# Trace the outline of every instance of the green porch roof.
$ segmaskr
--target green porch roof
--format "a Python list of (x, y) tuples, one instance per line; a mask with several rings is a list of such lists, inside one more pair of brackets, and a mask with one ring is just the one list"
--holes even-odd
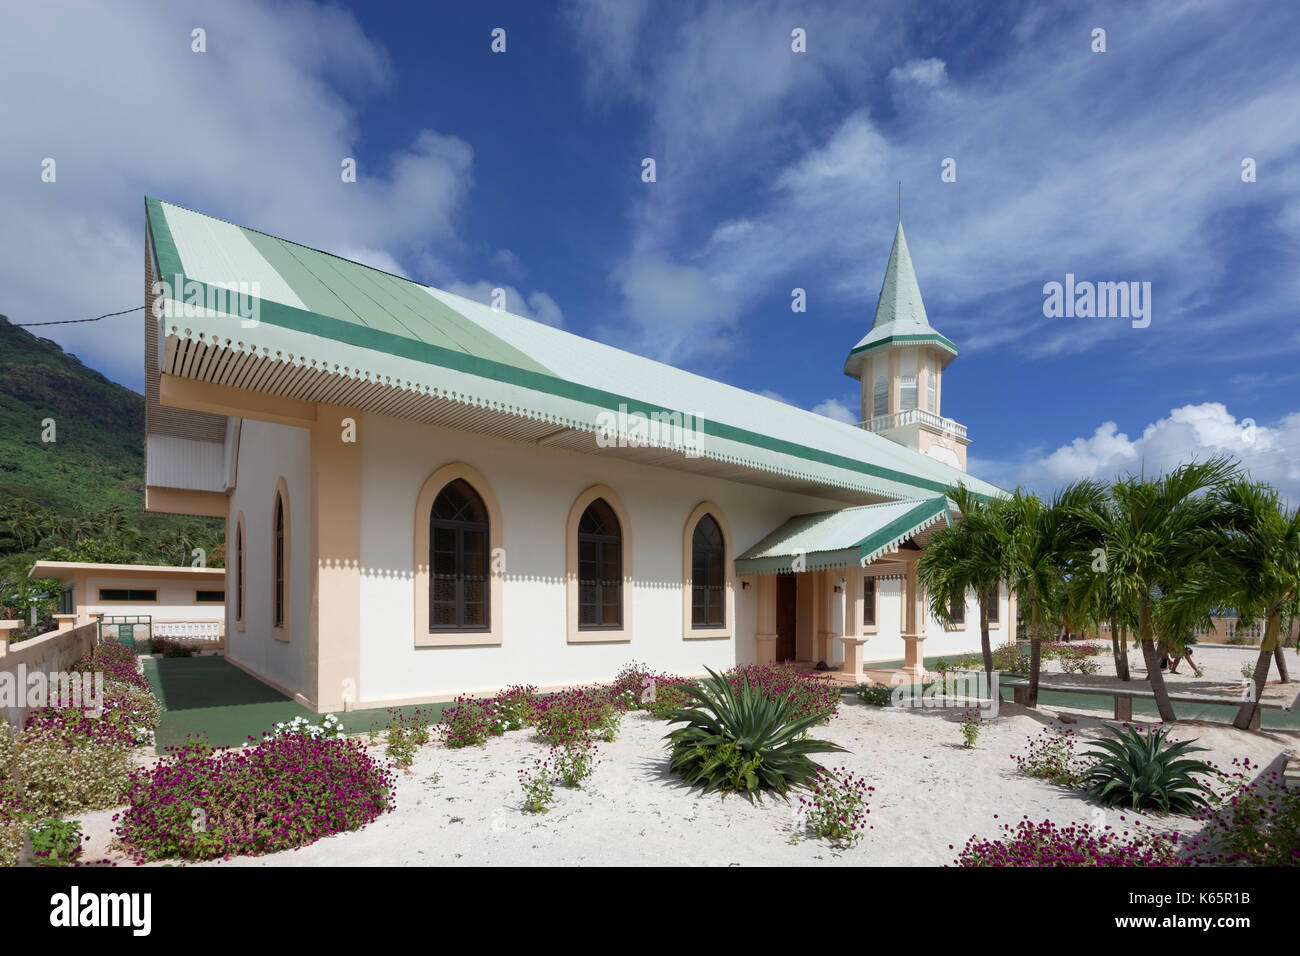
[(902, 542), (938, 524), (948, 525), (953, 522), (948, 500), (939, 496), (922, 500), (906, 500), (796, 516), (789, 520), (737, 558), (735, 562), (736, 574), (755, 574), (791, 571), (796, 557), (802, 557), (804, 569), (809, 571), (867, 565), (882, 555), (897, 548)]
[[(734, 466), (886, 498), (916, 498), (940, 493), (962, 481), (983, 496), (1002, 495), (997, 487), (873, 433), (348, 260), (147, 197), (147, 223), (159, 274), (178, 310), (197, 286), (199, 297), (239, 282), (252, 289), (258, 313), (255, 328), (222, 309), (200, 309), (160, 320), (176, 374), (303, 398), (326, 394), (398, 415), (436, 398), (586, 433), (596, 433), (598, 416), (619, 412), (677, 415), (696, 422), (704, 441), (698, 455)], [(321, 384), (326, 377), (346, 379), (347, 394)]]

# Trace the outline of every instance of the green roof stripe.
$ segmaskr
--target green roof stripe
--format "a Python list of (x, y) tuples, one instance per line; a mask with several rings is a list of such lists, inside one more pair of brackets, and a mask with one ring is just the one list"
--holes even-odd
[[(455, 327), (478, 331), (474, 342), (437, 344), (416, 337), (395, 319), (384, 328), (300, 308), (265, 299), (257, 300), (260, 321), (288, 330), (429, 365), (436, 366), (617, 412), (624, 405), (630, 412), (646, 415), (657, 413), (678, 414), (690, 421), (692, 413), (558, 377), (505, 341), (441, 303), (415, 283), (410, 283), (412, 292), (427, 296), (429, 304), (423, 321), (433, 328), (443, 320), (442, 308), (452, 312)], [(700, 423), (700, 430), (706, 435), (900, 484), (907, 488), (943, 493), (960, 479), (941, 481), (707, 418)], [(324, 258), (338, 258), (288, 242), (277, 252), (265, 243), (266, 235), (247, 230), (259, 250), (278, 271), (303, 302), (309, 305), (334, 288), (302, 264), (299, 271), (284, 263), (289, 249), (306, 250)], [(146, 199), (160, 267), (165, 275), (179, 274), (186, 278), (163, 207), (157, 199)], [(349, 294), (359, 306), (361, 293), (354, 285)]]
[(856, 346), (852, 349), (850, 355), (861, 353), (890, 345), (901, 345), (926, 342), (939, 344), (957, 354), (957, 346), (939, 332), (930, 333), (899, 335), (895, 335), (880, 339), (873, 342)]
[(927, 524), (941, 513), (947, 513), (947, 521), (951, 526), (952, 520), (946, 497), (942, 497), (921, 502), (914, 508), (861, 541), (858, 546), (860, 559), (865, 559), (869, 562), (875, 553), (886, 547), (896, 538), (907, 536), (920, 526)]

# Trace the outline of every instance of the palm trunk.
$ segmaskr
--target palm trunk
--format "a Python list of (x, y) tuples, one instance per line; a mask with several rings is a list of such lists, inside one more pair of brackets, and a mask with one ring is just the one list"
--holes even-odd
[(1038, 703), (1039, 679), (1041, 666), (1041, 638), (1034, 632), (1030, 638), (1030, 645), (1031, 649), (1028, 700), (1027, 707), (1036, 708)]
[(987, 598), (981, 594), (979, 603), (980, 609), (981, 635), (981, 647), (986, 678), (991, 688), (992, 685), (993, 658), (991, 647), (990, 632), (988, 615)]
[(1177, 719), (1168, 696), (1168, 691), (1160, 667), (1160, 657), (1153, 639), (1149, 594), (1144, 593), (1139, 598), (1139, 637), (1151, 687), (1160, 717), (1165, 723), (1175, 723)]
[(1290, 683), (1289, 672), (1285, 658), (1285, 649), (1289, 641), (1294, 624), (1294, 616), (1289, 616), (1287, 622), (1285, 635), (1280, 634), (1276, 644), (1274, 655), (1281, 683)]
[(1127, 634), (1121, 632), (1119, 621), (1115, 618), (1110, 618), (1111, 641), (1117, 676), (1121, 681), (1130, 681), (1127, 652)]
[(1266, 685), (1270, 665), (1278, 648), (1278, 636), (1281, 614), (1280, 610), (1274, 610), (1268, 617), (1264, 634), (1253, 675), (1252, 692), (1249, 699), (1243, 702), (1234, 721), (1234, 727), (1248, 730), (1253, 720)]

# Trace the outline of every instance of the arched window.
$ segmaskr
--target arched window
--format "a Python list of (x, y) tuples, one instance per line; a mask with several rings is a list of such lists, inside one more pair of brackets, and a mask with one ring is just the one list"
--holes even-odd
[(286, 604), (285, 581), (286, 531), (283, 497), (277, 493), (275, 504), (273, 523), (274, 531), (274, 542), (273, 627), (284, 628)]
[(616, 629), (621, 627), (623, 619), (622, 598), (622, 536), (620, 524), (612, 508), (603, 498), (597, 498), (588, 505), (578, 524), (578, 626), (580, 630)]
[(697, 524), (692, 538), (691, 621), (694, 628), (725, 628), (725, 589), (724, 542), (722, 530), (712, 515), (704, 514)]
[(489, 555), (489, 513), (483, 499), (467, 481), (458, 477), (446, 485), (435, 498), (430, 514), (429, 553), (430, 578), (429, 609), (429, 632), (488, 631), (490, 626)]

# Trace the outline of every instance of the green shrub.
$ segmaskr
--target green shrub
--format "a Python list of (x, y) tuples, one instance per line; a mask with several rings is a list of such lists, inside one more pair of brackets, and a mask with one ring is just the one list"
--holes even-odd
[(855, 689), (856, 695), (863, 701), (868, 704), (879, 707), (891, 706), (893, 689), (889, 685), (882, 683), (859, 683)]
[(1213, 768), (1202, 761), (1184, 758), (1184, 754), (1205, 750), (1194, 746), (1192, 741), (1168, 743), (1168, 728), (1159, 728), (1145, 732), (1133, 726), (1111, 731), (1115, 737), (1095, 742), (1101, 749), (1084, 753), (1084, 757), (1097, 758), (1097, 762), (1083, 774), (1082, 781), (1093, 797), (1108, 806), (1122, 805), (1132, 810), (1154, 810), (1184, 814), (1191, 814), (1206, 807), (1209, 790), (1196, 776), (1214, 774)]
[(977, 707), (964, 711), (961, 726), (963, 738), (963, 745), (965, 749), (974, 749), (982, 727), (982, 717)]
[(547, 812), (556, 799), (553, 783), (553, 773), (548, 761), (534, 760), (534, 772), (530, 775), (522, 769), (518, 771), (520, 784), (525, 793), (525, 808), (528, 812), (542, 814)]
[(1021, 773), (1060, 786), (1076, 788), (1080, 786), (1083, 775), (1087, 772), (1089, 764), (1076, 753), (1077, 737), (1072, 731), (1050, 727), (1041, 731), (1038, 737), (1028, 739), (1025, 753), (1011, 755)]
[(580, 737), (572, 740), (563, 745), (552, 746), (550, 761), (566, 787), (576, 788), (594, 772), (597, 752), (595, 744), (585, 738)]
[(28, 832), (32, 853), (33, 866), (71, 866), (82, 850), (83, 839), (79, 822), (74, 820), (64, 820), (58, 817), (51, 817), (40, 821), (33, 825)]
[(747, 680), (734, 690), (728, 679), (710, 670), (708, 678), (685, 688), (695, 705), (672, 712), (669, 722), (686, 724), (666, 735), (671, 755), (670, 768), (691, 784), (701, 786), (704, 791), (738, 792), (751, 799), (770, 789), (785, 798), (791, 788), (806, 786), (821, 767), (808, 756), (814, 753), (841, 752), (845, 749), (830, 742), (807, 737), (807, 731), (826, 717), (819, 713), (800, 717), (792, 694), (773, 700)]
[(418, 710), (408, 717), (395, 709), (389, 709), (390, 718), (387, 728), (387, 739), (386, 756), (399, 768), (409, 767), (420, 747), (430, 740), (430, 726)]
[(834, 772), (820, 769), (808, 785), (809, 794), (799, 800), (807, 816), (808, 824), (816, 835), (840, 846), (852, 846), (865, 835), (868, 797), (875, 790), (863, 780), (841, 767)]
[(22, 804), (24, 809), (43, 817), (108, 808), (122, 802), (127, 792), (130, 769), (130, 747), (101, 736), (77, 738), (66, 734), (59, 725), (29, 726), (11, 746), (6, 766), (0, 770), (7, 780), (15, 769), (22, 786)]

